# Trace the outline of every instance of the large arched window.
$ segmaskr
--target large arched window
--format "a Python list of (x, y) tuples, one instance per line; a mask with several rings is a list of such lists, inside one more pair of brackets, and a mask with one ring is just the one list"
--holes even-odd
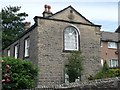
[(78, 45), (79, 47), (78, 40), (78, 34), (79, 36), (77, 29), (71, 26), (67, 27), (64, 31), (64, 50), (76, 50), (74, 51), (79, 50), (79, 49)]

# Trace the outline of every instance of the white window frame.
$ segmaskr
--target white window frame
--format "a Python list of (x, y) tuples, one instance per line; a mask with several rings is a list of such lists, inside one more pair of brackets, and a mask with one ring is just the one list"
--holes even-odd
[[(109, 62), (109, 67), (118, 67), (118, 59), (110, 59)], [(115, 61), (116, 61), (116, 62), (115, 63)]]
[(10, 49), (7, 49), (7, 55), (9, 58), (10, 54)]
[(102, 48), (103, 46), (103, 42), (101, 40), (100, 45)]
[(17, 43), (14, 47), (14, 56), (16, 60), (18, 57), (18, 45)]
[(25, 43), (24, 46), (25, 47), (24, 50), (24, 57), (29, 57), (29, 53), (30, 45), (30, 39), (28, 38), (26, 38), (24, 42)]
[(102, 58), (101, 60), (101, 64), (103, 67), (104, 63), (104, 60)]
[[(79, 42), (78, 39), (79, 41), (78, 36), (79, 34), (77, 29), (75, 27), (71, 26), (67, 27), (64, 31), (64, 50), (65, 50), (78, 51), (79, 49)], [(75, 42), (73, 42), (77, 44), (76, 45), (75, 47), (77, 48), (72, 49), (74, 48), (67, 48), (66, 43), (67, 43), (66, 40), (66, 36), (65, 31), (71, 28), (72, 30), (72, 27), (75, 31), (76, 35)], [(70, 42), (69, 41), (69, 43), (70, 43)]]
[[(117, 48), (117, 43), (115, 42), (108, 42), (108, 48), (118, 49)], [(113, 44), (113, 46), (111, 45), (110, 47), (110, 44)]]

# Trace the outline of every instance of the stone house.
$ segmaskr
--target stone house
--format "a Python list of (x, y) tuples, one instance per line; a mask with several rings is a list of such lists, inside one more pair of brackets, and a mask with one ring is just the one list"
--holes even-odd
[(87, 80), (88, 75), (93, 75), (101, 68), (100, 57), (100, 31), (101, 25), (97, 25), (91, 22), (83, 16), (71, 6), (69, 6), (58, 12), (54, 14), (50, 11), (51, 7), (47, 5), (45, 5), (45, 11), (43, 12), (43, 16), (35, 16), (34, 18), (35, 24), (33, 25), (27, 30), (16, 40), (13, 43), (3, 50), (3, 56), (9, 56), (17, 58), (19, 58), (31, 61), (35, 64), (37, 65), (40, 70), (37, 82), (37, 87), (39, 87), (45, 85), (45, 86), (52, 85), (60, 84), (64, 83), (65, 79), (65, 75), (64, 68), (65, 70), (65, 65), (67, 62), (67, 55), (71, 53), (71, 51), (81, 51), (84, 56), (85, 56), (85, 60), (83, 61), (83, 65), (84, 71), (82, 76), (82, 80)]
[(118, 49), (117, 51), (118, 47), (117, 49), (118, 37), (118, 33), (110, 32), (106, 32), (102, 31), (101, 34), (101, 62), (102, 66), (105, 60), (106, 60), (110, 68), (117, 68), (118, 66)]

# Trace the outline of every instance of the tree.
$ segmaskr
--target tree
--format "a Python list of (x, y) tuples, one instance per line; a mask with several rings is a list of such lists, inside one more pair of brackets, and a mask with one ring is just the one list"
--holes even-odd
[(75, 78), (76, 80), (79, 76), (81, 78), (83, 67), (82, 66), (82, 62), (84, 58), (83, 57), (81, 53), (82, 52), (73, 52), (69, 55), (71, 56), (68, 56), (68, 64), (66, 65), (67, 71), (66, 71), (69, 77), (69, 82), (75, 82)]
[(38, 71), (37, 67), (34, 65), (29, 61), (21, 60), (22, 59), (17, 59), (10, 57), (5, 57), (1, 60), (3, 60), (2, 65), (2, 82), (3, 90), (9, 90), (13, 89), (15, 90), (22, 89), (33, 88), (35, 84), (36, 76), (37, 78)]
[(17, 13), (20, 9), (22, 7), (15, 6), (11, 7), (13, 6), (6, 7), (8, 6), (4, 7), (0, 13), (0, 16), (2, 16), (1, 20), (2, 24), (2, 40), (3, 48), (7, 46), (12, 42), (20, 35), (21, 35), (21, 32), (22, 34), (25, 28), (25, 22), (23, 22), (28, 15), (29, 14), (24, 13), (26, 12), (22, 13)]

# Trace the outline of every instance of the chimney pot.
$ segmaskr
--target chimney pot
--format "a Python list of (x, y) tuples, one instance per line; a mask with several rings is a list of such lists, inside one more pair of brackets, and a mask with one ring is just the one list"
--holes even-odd
[(47, 8), (49, 6), (45, 5), (44, 7)]
[(51, 6), (49, 4), (48, 6), (48, 12), (51, 13), (51, 12), (50, 9), (51, 11)]
[(30, 22), (26, 22), (25, 26), (25, 30), (29, 29), (31, 24)]
[(44, 6), (45, 10), (44, 12), (47, 12), (48, 5), (46, 5)]
[(44, 5), (45, 11), (43, 13), (43, 17), (47, 17), (52, 16), (51, 7), (50, 5)]

